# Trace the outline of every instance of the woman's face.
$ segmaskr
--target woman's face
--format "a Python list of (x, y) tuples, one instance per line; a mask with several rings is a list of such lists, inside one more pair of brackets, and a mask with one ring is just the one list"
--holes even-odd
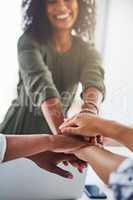
[(78, 1), (76, 0), (45, 0), (43, 1), (47, 1), (46, 6), (46, 10), (49, 21), (53, 28), (57, 30), (67, 30), (71, 29), (75, 22), (77, 18), (78, 12)]

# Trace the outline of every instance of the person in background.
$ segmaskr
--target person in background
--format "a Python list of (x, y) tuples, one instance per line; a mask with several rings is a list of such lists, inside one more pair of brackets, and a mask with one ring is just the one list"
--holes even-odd
[(19, 136), (13, 135), (6, 135), (0, 134), (0, 163), (19, 158), (26, 157), (36, 163), (39, 167), (48, 171), (59, 175), (65, 178), (73, 178), (73, 175), (69, 172), (64, 170), (57, 166), (60, 162), (64, 161), (68, 161), (73, 162), (76, 166), (77, 159), (78, 161), (78, 167), (80, 173), (85, 166), (86, 168), (86, 163), (78, 159), (74, 155), (70, 154), (72, 152), (84, 146), (86, 143), (85, 141), (75, 137), (71, 137), (60, 135), (53, 136), (51, 135), (46, 135), (40, 134), (42, 135), (23, 135)]
[(94, 33), (95, 23), (95, 1), (83, 0), (23, 0), (22, 4), (23, 18), (23, 33), (18, 42), (19, 81), (17, 89), (18, 97), (13, 102), (0, 126), (0, 131), (4, 134), (34, 134), (51, 133), (56, 135), (61, 133), (59, 127), (64, 120), (67, 112), (71, 105), (79, 83), (81, 82), (82, 86), (82, 92), (81, 96), (83, 100), (82, 111), (95, 114), (98, 114), (100, 105), (104, 97), (105, 92), (104, 79), (104, 71), (102, 67), (101, 57), (93, 45), (83, 40), (86, 35), (91, 38)]
[[(116, 200), (133, 200), (133, 159), (130, 159), (124, 156), (117, 155), (100, 147), (96, 145), (90, 146), (86, 146), (74, 152), (77, 157), (89, 163), (99, 176), (105, 183), (109, 185), (113, 192)], [(95, 136), (99, 134), (105, 137), (109, 137), (116, 140), (127, 147), (127, 148), (133, 152), (133, 128), (124, 125), (119, 123), (98, 117), (88, 114), (82, 113), (78, 114), (72, 118), (67, 120), (61, 125), (60, 130), (66, 135), (89, 136)]]

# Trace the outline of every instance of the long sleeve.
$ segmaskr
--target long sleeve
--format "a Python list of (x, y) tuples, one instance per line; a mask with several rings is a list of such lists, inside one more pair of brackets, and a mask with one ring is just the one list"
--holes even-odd
[(103, 99), (105, 94), (104, 76), (104, 69), (102, 67), (102, 63), (101, 58), (99, 54), (96, 50), (95, 48), (88, 44), (84, 44), (82, 55), (81, 71), (80, 80), (80, 81), (82, 85), (83, 89), (82, 94), (87, 88), (92, 87), (94, 87), (98, 89), (103, 95)]
[(2, 163), (4, 159), (6, 151), (6, 139), (5, 135), (1, 134), (0, 135), (0, 163)]
[(60, 96), (53, 81), (51, 72), (48, 68), (43, 59), (43, 57), (40, 45), (30, 36), (25, 34), (19, 39), (18, 44), (18, 57), (20, 73), (22, 77), (22, 79), (24, 83), (25, 89), (27, 94), (32, 101), (33, 105), (40, 107), (42, 102), (50, 98), (54, 97), (58, 97)]
[(125, 160), (124, 160), (117, 170), (110, 175), (109, 182), (109, 186), (113, 192), (113, 194), (116, 200), (129, 200), (133, 199), (133, 160), (131, 159), (127, 159)]

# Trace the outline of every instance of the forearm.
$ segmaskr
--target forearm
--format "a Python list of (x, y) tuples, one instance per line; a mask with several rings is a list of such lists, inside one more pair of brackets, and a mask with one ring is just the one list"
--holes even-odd
[(60, 100), (57, 98), (52, 98), (48, 100), (43, 102), (41, 106), (42, 111), (45, 118), (53, 134), (55, 134), (55, 135), (59, 133), (60, 132), (59, 127), (64, 120), (63, 110)]
[(97, 114), (95, 115), (99, 114), (100, 107), (103, 97), (102, 93), (96, 88), (94, 87), (90, 87), (86, 89), (83, 94), (83, 100), (82, 111), (80, 112), (85, 112), (83, 111), (87, 112), (87, 111), (93, 114)]
[(122, 124), (118, 123), (117, 122), (103, 119), (99, 119), (98, 123), (97, 124), (97, 128), (98, 132), (102, 134), (103, 136), (108, 137), (109, 137), (116, 140), (125, 146), (127, 146), (132, 152), (133, 150), (133, 128), (131, 128)]
[(26, 157), (35, 154), (45, 151), (49, 150), (50, 149), (51, 141), (51, 137), (48, 135), (18, 135), (20, 136), (12, 135), (7, 135), (6, 138), (7, 146), (5, 155), (4, 160), (5, 161), (6, 161), (19, 158), (22, 157)]
[[(83, 98), (84, 104), (83, 102), (81, 113), (90, 113), (94, 115), (99, 115), (100, 107), (103, 97), (103, 95), (97, 88), (93, 87), (90, 87), (86, 89), (83, 94)], [(91, 139), (91, 140), (101, 144), (103, 144), (103, 138), (102, 136), (98, 136), (95, 138)]]
[(114, 154), (108, 151), (96, 146), (92, 146), (90, 147), (84, 148), (75, 154), (77, 156), (81, 159), (89, 163), (93, 169), (94, 169), (97, 174), (104, 182), (104, 183), (108, 184), (108, 180), (111, 173), (116, 170), (123, 160), (126, 159), (125, 157)]

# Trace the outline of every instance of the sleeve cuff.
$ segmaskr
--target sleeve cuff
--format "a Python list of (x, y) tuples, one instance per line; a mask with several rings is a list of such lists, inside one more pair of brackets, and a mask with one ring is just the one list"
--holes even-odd
[(104, 101), (105, 97), (105, 92), (106, 94), (105, 87), (101, 82), (95, 83), (97, 82), (88, 82), (83, 85), (82, 86), (82, 91), (80, 95), (82, 99), (83, 93), (86, 89), (90, 87), (94, 87), (98, 89), (103, 95), (103, 97), (102, 101)]
[(0, 163), (2, 163), (4, 159), (6, 151), (7, 146), (6, 137), (5, 135), (1, 134), (0, 135)]
[(45, 88), (44, 92), (42, 92), (36, 96), (36, 99), (34, 99), (34, 102), (36, 102), (36, 106), (40, 107), (42, 103), (48, 99), (56, 97), (60, 99), (60, 95), (59, 95), (58, 91), (53, 88)]
[[(132, 167), (133, 169), (133, 159), (125, 159), (120, 165), (117, 169), (116, 171), (112, 172), (109, 178), (109, 183), (110, 185), (117, 184), (122, 184), (120, 185), (124, 184), (122, 185), (126, 184), (126, 183), (128, 179), (128, 169), (129, 171)], [(124, 175), (124, 174), (126, 175), (124, 179)], [(126, 177), (127, 180), (125, 180)]]

